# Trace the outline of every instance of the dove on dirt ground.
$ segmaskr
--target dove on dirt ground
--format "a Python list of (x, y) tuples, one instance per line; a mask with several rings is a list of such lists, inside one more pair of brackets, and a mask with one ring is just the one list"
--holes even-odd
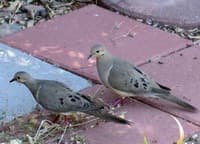
[(14, 77), (9, 81), (11, 82), (16, 81), (23, 84), (29, 89), (33, 96), (36, 101), (43, 107), (48, 110), (59, 113), (74, 112), (81, 112), (98, 117), (105, 120), (112, 121), (117, 123), (126, 124), (130, 124), (130, 122), (129, 121), (109, 113), (109, 109), (107, 105), (104, 104), (91, 99), (90, 97), (80, 93), (72, 91), (72, 90), (63, 83), (57, 81), (51, 80), (46, 80), (36, 79), (26, 72), (22, 71), (18, 71), (20, 72), (15, 73)]
[(105, 46), (100, 44), (97, 44), (92, 46), (90, 50), (90, 54), (88, 58), (89, 60), (92, 56), (96, 58), (96, 65), (99, 77), (104, 85), (119, 95), (125, 97), (137, 97), (141, 96), (146, 97), (152, 97), (161, 98), (177, 104), (187, 110), (191, 111), (195, 111), (196, 109), (195, 107), (188, 103), (171, 94), (171, 89), (167, 87), (162, 85), (155, 81), (144, 72), (134, 65), (125, 60), (124, 60), (113, 55), (107, 50)]

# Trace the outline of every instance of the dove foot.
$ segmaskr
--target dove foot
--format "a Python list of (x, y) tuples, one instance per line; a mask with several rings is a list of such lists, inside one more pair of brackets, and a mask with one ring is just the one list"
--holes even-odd
[(53, 123), (57, 123), (59, 121), (60, 115), (56, 115), (54, 119), (53, 118)]
[[(60, 123), (58, 122), (62, 121), (62, 123), (67, 124), (69, 123), (70, 119), (65, 115), (56, 115), (53, 121), (53, 123)], [(62, 117), (62, 118), (61, 119), (61, 117)]]
[(65, 116), (64, 114), (63, 119), (63, 123), (65, 124), (69, 124), (70, 120), (68, 117), (69, 116)]
[(126, 100), (129, 98), (126, 97), (124, 98), (119, 98), (115, 99), (115, 100), (112, 104), (113, 107), (118, 107), (122, 106), (126, 104)]

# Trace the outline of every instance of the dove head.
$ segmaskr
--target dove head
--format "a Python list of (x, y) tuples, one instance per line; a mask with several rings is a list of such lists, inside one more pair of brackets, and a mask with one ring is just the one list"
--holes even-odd
[(32, 79), (31, 75), (26, 72), (22, 71), (15, 73), (14, 77), (10, 80), (10, 83), (14, 81), (16, 81), (20, 83), (26, 83), (26, 82), (31, 80)]
[(105, 46), (99, 44), (95, 44), (97, 45), (92, 46), (90, 52), (90, 54), (88, 58), (89, 59), (92, 57), (97, 58), (97, 59), (103, 56), (108, 53), (105, 47)]

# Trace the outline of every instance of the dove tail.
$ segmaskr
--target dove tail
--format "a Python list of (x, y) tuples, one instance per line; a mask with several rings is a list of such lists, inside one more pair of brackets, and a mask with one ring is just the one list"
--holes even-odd
[(184, 108), (185, 109), (189, 110), (190, 111), (196, 111), (197, 109), (197, 108), (186, 102), (178, 98), (173, 95), (169, 94), (164, 95), (163, 93), (163, 95), (159, 94), (160, 95), (156, 95), (159, 97), (172, 102), (175, 103), (180, 106)]
[(126, 124), (131, 125), (131, 122), (125, 119), (114, 115), (110, 113), (105, 109), (104, 108), (106, 107), (101, 107), (103, 108), (97, 109), (99, 110), (87, 111), (87, 113), (95, 116), (105, 120), (115, 122), (121, 124)]
[(105, 113), (100, 116), (99, 117), (106, 120), (111, 121), (122, 124), (126, 124), (131, 125), (131, 122), (123, 118), (113, 115), (109, 113)]

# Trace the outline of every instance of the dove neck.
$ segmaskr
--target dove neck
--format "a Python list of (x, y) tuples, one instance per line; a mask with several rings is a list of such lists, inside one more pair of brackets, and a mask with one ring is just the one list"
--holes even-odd
[(107, 81), (110, 70), (111, 67), (112, 69), (112, 67), (114, 56), (110, 55), (112, 54), (107, 53), (106, 54), (97, 59), (97, 70), (103, 83), (107, 86)]
[(112, 63), (113, 57), (110, 53), (108, 53), (108, 52), (104, 54), (97, 58), (97, 62), (98, 68), (100, 65), (101, 69), (107, 70), (105, 69), (109, 68)]
[(35, 96), (37, 89), (37, 80), (32, 78), (30, 79), (26, 82), (24, 83), (26, 87), (30, 90), (33, 95), (34, 96)]

